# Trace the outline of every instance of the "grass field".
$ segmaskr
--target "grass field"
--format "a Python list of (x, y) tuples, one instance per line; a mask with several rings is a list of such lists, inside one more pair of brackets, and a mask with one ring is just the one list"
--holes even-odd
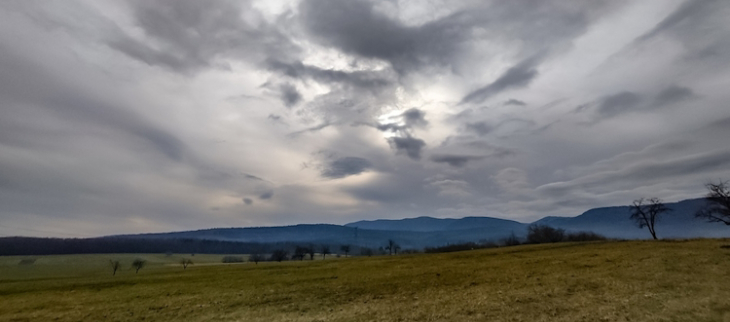
[[(695, 240), (691, 241), (642, 241), (533, 245), (442, 254), (425, 254), (275, 263), (212, 265), (220, 262), (222, 255), (195, 255), (196, 264), (185, 270), (175, 263), (182, 257), (159, 255), (98, 255), (42, 256), (32, 265), (17, 265), (23, 257), (0, 257), (0, 321), (730, 321), (730, 249), (720, 248), (730, 240)], [(128, 267), (137, 256), (149, 260), (149, 265), (136, 274)], [(125, 267), (113, 277), (107, 265), (110, 258), (120, 259)]]

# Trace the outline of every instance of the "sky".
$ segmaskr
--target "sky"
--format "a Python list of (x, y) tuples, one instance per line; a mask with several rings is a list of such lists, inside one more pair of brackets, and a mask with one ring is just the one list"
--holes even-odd
[(730, 178), (730, 2), (719, 0), (576, 1), (366, 0), (236, 1), (213, 0), (63, 1), (10, 0), (0, 2), (0, 236), (88, 237), (115, 234), (312, 223), (344, 224), (352, 221), (385, 218), (489, 216), (528, 222), (547, 216), (576, 216), (591, 208), (627, 204), (640, 197), (658, 197), (668, 202), (704, 196), (706, 183)]

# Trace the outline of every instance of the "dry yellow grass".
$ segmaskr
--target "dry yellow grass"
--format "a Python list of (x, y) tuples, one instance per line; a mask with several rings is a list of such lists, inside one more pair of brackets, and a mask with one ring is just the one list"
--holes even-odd
[[(114, 277), (101, 262), (107, 255), (69, 256), (70, 260), (57, 264), (58, 278), (49, 273), (29, 278), (16, 269), (13, 274), (0, 275), (0, 321), (369, 321), (730, 321), (730, 250), (721, 248), (728, 240), (694, 240), (690, 241), (647, 241), (557, 244), (524, 246), (453, 253), (275, 263), (193, 266), (186, 270), (160, 262), (142, 270), (138, 275), (126, 270)], [(19, 258), (3, 258), (0, 262), (0, 274), (11, 272), (7, 266)]]

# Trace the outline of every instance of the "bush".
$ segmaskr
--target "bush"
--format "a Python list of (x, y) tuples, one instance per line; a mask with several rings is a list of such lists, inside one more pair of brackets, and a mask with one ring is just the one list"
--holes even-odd
[(469, 242), (465, 242), (467, 243), (452, 244), (436, 247), (426, 247), (424, 250), (425, 253), (437, 253), (452, 252), (470, 250), (476, 249), (491, 248), (497, 247), (497, 244), (491, 242), (481, 243)]
[(535, 244), (546, 243), (553, 243), (560, 242), (565, 240), (565, 230), (553, 228), (547, 225), (533, 224), (528, 227), (527, 243)]
[(223, 263), (240, 263), (244, 262), (244, 258), (240, 256), (224, 256), (222, 260)]
[(584, 232), (579, 232), (571, 233), (567, 234), (566, 239), (568, 241), (574, 242), (583, 241), (591, 241), (606, 240), (606, 237), (602, 235), (592, 232), (588, 232), (582, 231)]

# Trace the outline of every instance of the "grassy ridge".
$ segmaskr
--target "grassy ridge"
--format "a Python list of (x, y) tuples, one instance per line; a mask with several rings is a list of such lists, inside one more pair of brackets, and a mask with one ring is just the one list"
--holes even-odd
[[(22, 272), (11, 272), (8, 266), (20, 258), (0, 258), (0, 321), (173, 321), (448, 321), (720, 321), (730, 318), (730, 250), (720, 248), (728, 240), (696, 240), (679, 242), (655, 242), (643, 241), (533, 245), (452, 253), (295, 262), (225, 265), (195, 265), (184, 271), (181, 267), (165, 265), (174, 260), (159, 254), (158, 262), (136, 274), (127, 270), (114, 278), (105, 266), (108, 255), (71, 256), (65, 265), (55, 264), (58, 274), (46, 273), (30, 278)], [(89, 265), (92, 261), (105, 262), (92, 269)]]

